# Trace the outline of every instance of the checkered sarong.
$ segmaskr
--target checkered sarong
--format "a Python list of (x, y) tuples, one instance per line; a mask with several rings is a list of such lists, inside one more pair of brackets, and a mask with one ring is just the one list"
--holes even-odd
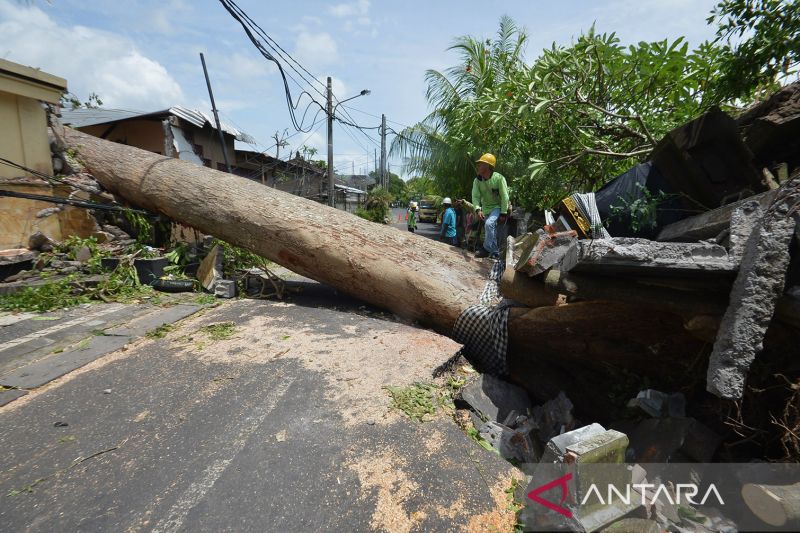
[(463, 344), (462, 353), (479, 371), (501, 377), (507, 375), (506, 355), (508, 340), (507, 326), (508, 306), (502, 302), (497, 305), (492, 305), (500, 298), (499, 285), (505, 266), (504, 261), (496, 261), (489, 275), (489, 280), (480, 298), (481, 303), (465, 309), (458, 318), (454, 326), (453, 333), (454, 340)]

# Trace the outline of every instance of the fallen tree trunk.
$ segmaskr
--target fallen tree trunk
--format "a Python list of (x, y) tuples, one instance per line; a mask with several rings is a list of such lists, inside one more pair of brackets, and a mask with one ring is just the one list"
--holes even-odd
[[(449, 336), (456, 320), (466, 307), (476, 304), (487, 281), (489, 263), (475, 260), (471, 255), (445, 244), (390, 227), (370, 222), (345, 212), (271, 188), (247, 179), (94, 137), (66, 128), (60, 134), (66, 146), (75, 150), (78, 158), (105, 188), (136, 206), (147, 209), (251, 251), (301, 274), (403, 317), (417, 321)], [(644, 312), (645, 306), (600, 301), (511, 312), (509, 316), (509, 360), (537, 355), (559, 361), (566, 354), (578, 359), (585, 357), (626, 365), (647, 359), (644, 355), (653, 352), (653, 344), (659, 344), (658, 356), (664, 361), (687, 358), (687, 354), (696, 353), (697, 342), (683, 328), (680, 316)]]
[(251, 180), (143, 150), (111, 142), (64, 127), (60, 133), (66, 146), (75, 150), (77, 158), (103, 187), (134, 205), (152, 211), (253, 252), (305, 276), (330, 285), (360, 299), (409, 319), (420, 321), (448, 335), (462, 310), (476, 302), (486, 283), (488, 265), (451, 246), (390, 227), (370, 222), (340, 210), (265, 186)]

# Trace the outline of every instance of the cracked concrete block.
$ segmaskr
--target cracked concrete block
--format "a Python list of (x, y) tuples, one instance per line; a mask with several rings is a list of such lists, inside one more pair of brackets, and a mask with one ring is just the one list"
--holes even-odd
[(735, 209), (731, 215), (729, 242), (729, 254), (735, 261), (740, 262), (749, 238), (759, 221), (763, 218), (764, 212), (758, 201), (754, 200), (746, 203)]
[[(782, 294), (790, 258), (789, 246), (795, 230), (795, 221), (789, 214), (790, 199), (779, 197), (752, 232), (744, 249), (738, 274), (731, 291), (729, 305), (720, 324), (707, 372), (707, 390), (721, 398), (738, 399), (742, 396), (749, 368), (756, 355), (763, 350), (763, 340), (773, 315), (777, 301)], [(786, 187), (790, 190), (796, 187)]]
[(519, 414), (527, 414), (531, 403), (526, 391), (522, 388), (487, 374), (483, 374), (478, 379), (462, 388), (460, 392), (460, 398), (488, 420), (502, 423), (507, 419), (512, 410)]
[(602, 530), (602, 533), (660, 533), (662, 530), (657, 521), (640, 518), (624, 518), (608, 526)]
[(608, 430), (580, 440), (566, 447), (565, 461), (570, 462), (574, 462), (578, 464), (585, 463), (593, 464), (598, 463), (613, 463), (620, 464), (624, 462), (627, 448), (629, 442), (628, 438), (625, 434), (615, 430)]
[(216, 297), (223, 298), (234, 298), (236, 294), (236, 283), (231, 280), (218, 280), (214, 285), (214, 293)]
[(604, 432), (605, 428), (596, 422), (589, 425), (581, 427), (554, 437), (547, 442), (544, 453), (540, 462), (545, 463), (549, 463), (562, 462), (568, 447), (585, 439)]
[(589, 272), (618, 272), (622, 270), (633, 268), (655, 272), (666, 270), (673, 273), (680, 271), (695, 272), (701, 271), (718, 272), (735, 272), (737, 265), (730, 258), (727, 250), (722, 246), (709, 242), (679, 243), (656, 242), (645, 239), (617, 237), (608, 239), (582, 240), (578, 242), (578, 265), (573, 270)]
[(479, 435), (492, 445), (500, 454), (504, 458), (508, 460), (514, 460), (524, 463), (535, 463), (538, 459), (538, 455), (533, 442), (528, 434), (523, 431), (515, 430), (492, 421), (487, 421), (479, 430)]

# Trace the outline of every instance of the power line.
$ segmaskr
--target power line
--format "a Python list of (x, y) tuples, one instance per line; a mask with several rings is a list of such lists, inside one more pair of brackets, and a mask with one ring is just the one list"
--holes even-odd
[[(376, 115), (359, 109), (351, 106), (343, 106), (341, 107), (345, 107), (353, 111), (355, 111), (374, 118), (381, 119), (381, 117)], [(387, 117), (386, 121), (393, 124), (406, 128), (410, 128), (411, 126), (391, 120), (390, 121)]]
[[(251, 19), (231, 0), (220, 0), (220, 2), (234, 19), (239, 22), (248, 37), (253, 44), (265, 58), (275, 63), (283, 80), (285, 97), (292, 125), (296, 130), (307, 132), (311, 130), (303, 128), (302, 121), (298, 123), (295, 113), (303, 94), (307, 94), (312, 100), (309, 106), (315, 103), (324, 110), (323, 106), (313, 98), (311, 94), (304, 90), (299, 96), (296, 103), (292, 103), (292, 98), (287, 79), (287, 76), (291, 79), (302, 89), (303, 87), (300, 83), (293, 79), (291, 75), (286, 73), (280, 61), (268, 50), (264, 46), (253, 34), (254, 30), (262, 36), (266, 36), (265, 32), (253, 22), (251, 26)], [(321, 94), (312, 84), (311, 88)], [(289, 63), (290, 67), (297, 72)], [(271, 48), (276, 49), (267, 43)], [(298, 73), (302, 79), (303, 76)], [(280, 53), (276, 54), (281, 57)]]

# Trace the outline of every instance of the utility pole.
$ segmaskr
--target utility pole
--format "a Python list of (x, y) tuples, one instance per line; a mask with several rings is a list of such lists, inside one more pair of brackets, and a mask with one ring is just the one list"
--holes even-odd
[(229, 161), (225, 144), (223, 131), (222, 131), (214, 98), (205, 62), (203, 53), (200, 53), (200, 57), (209, 94), (216, 125), (216, 128), (219, 134), (223, 157), (228, 173), (232, 173), (232, 170)]
[(388, 190), (388, 177), (385, 170), (386, 168), (386, 119), (385, 114), (382, 114), (381, 135), (381, 158), (380, 171), (381, 185), (383, 188)]
[(335, 207), (335, 196), (333, 160), (333, 118), (332, 95), (332, 82), (331, 77), (327, 77), (327, 132), (328, 154), (328, 198), (330, 206)]

